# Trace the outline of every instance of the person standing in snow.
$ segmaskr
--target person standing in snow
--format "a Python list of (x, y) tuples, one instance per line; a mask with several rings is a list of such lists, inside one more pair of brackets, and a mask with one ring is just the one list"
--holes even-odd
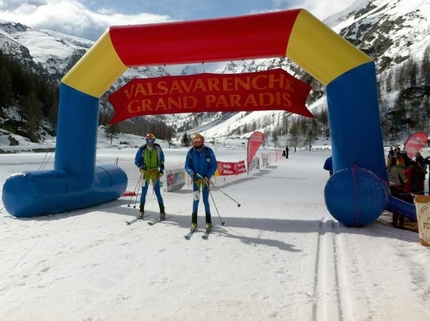
[(149, 132), (146, 136), (146, 144), (142, 145), (138, 150), (135, 157), (135, 164), (139, 169), (141, 173), (141, 176), (144, 180), (144, 184), (142, 184), (142, 192), (140, 200), (140, 206), (137, 218), (142, 219), (144, 215), (144, 209), (148, 188), (151, 180), (153, 185), (153, 189), (158, 201), (160, 212), (160, 220), (165, 220), (165, 211), (163, 199), (161, 195), (160, 186), (161, 188), (160, 180), (164, 173), (164, 154), (160, 145), (155, 142), (155, 135)]
[(415, 155), (415, 160), (416, 162), (422, 169), (426, 171), (427, 170), (427, 166), (424, 161), (424, 157), (422, 156), (420, 152), (416, 152)]
[(390, 146), (390, 150), (389, 150), (387, 158), (388, 157), (395, 157), (395, 152), (393, 146)]
[(331, 156), (327, 158), (324, 163), (323, 168), (324, 169), (328, 171), (330, 176), (332, 176), (333, 172), (332, 160), (332, 156)]
[(408, 192), (415, 194), (424, 194), (425, 171), (416, 161), (412, 160), (411, 163), (409, 167), (405, 169), (404, 174), (407, 180), (405, 184), (404, 185), (404, 189)]
[(389, 181), (390, 185), (395, 185), (403, 189), (404, 185), (407, 181), (407, 179), (404, 173), (404, 165), (399, 162), (398, 158), (391, 157), (388, 161), (388, 166), (387, 168)]
[(285, 156), (287, 160), (289, 157), (289, 150), (288, 146), (286, 146), (285, 151)]
[(217, 169), (217, 161), (214, 153), (212, 149), (204, 145), (204, 137), (197, 133), (192, 138), (192, 143), (193, 147), (187, 152), (185, 163), (185, 170), (192, 180), (193, 186), (193, 200), (191, 224), (191, 230), (196, 230), (198, 225), (197, 220), (198, 207), (201, 193), (202, 193), (206, 216), (206, 230), (209, 231), (212, 229), (212, 225), (209, 201), (210, 178), (212, 177)]
[[(408, 180), (405, 175), (402, 165), (399, 165), (398, 159), (395, 157), (388, 157), (388, 165), (387, 169), (390, 187), (390, 191), (392, 196), (403, 200), (410, 203), (411, 194), (404, 190), (404, 184), (408, 182)], [(393, 226), (396, 227), (403, 228), (404, 224), (404, 216), (398, 213), (395, 209), (392, 216), (393, 218)]]

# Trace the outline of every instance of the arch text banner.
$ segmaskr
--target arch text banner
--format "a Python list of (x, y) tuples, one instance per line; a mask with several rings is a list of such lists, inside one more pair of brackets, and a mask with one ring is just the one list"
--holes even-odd
[(115, 115), (110, 123), (113, 124), (136, 116), (162, 114), (200, 112), (214, 112), (218, 111), (227, 112), (266, 110), (284, 110), (308, 117), (314, 117), (306, 107), (305, 103), (311, 87), (307, 84), (295, 78), (282, 69), (275, 69), (261, 72), (236, 74), (212, 74), (208, 73), (185, 76), (170, 76), (153, 78), (133, 79), (108, 97), (115, 110)]

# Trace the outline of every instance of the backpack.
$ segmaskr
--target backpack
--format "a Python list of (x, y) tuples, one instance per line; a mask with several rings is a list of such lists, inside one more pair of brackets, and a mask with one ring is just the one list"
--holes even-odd
[[(193, 147), (188, 151), (187, 155), (189, 158), (190, 163), (190, 167), (193, 167), (193, 159), (195, 148)], [(210, 162), (209, 149), (207, 146), (204, 146), (204, 149), (206, 160), (208, 163)]]

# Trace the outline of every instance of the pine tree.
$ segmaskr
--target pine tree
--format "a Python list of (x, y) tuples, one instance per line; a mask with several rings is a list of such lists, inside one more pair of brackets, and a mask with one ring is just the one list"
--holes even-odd
[(113, 138), (116, 138), (118, 133), (120, 132), (118, 124), (113, 124), (105, 127), (105, 133), (107, 138), (110, 138), (110, 144), (111, 146), (113, 142)]
[(181, 140), (181, 144), (186, 147), (189, 147), (190, 145), (190, 140), (187, 133), (185, 132)]
[(422, 82), (424, 83), (424, 86), (430, 86), (430, 46), (429, 46), (425, 49), (421, 63), (420, 69)]
[(300, 141), (300, 129), (299, 122), (296, 118), (296, 120), (293, 120), (291, 127), (289, 129), (288, 141), (288, 145), (292, 146), (296, 149), (299, 145)]
[(12, 103), (12, 96), (13, 98), (12, 91), (12, 84), (10, 76), (8, 71), (1, 61), (0, 64), (0, 107), (9, 107)]

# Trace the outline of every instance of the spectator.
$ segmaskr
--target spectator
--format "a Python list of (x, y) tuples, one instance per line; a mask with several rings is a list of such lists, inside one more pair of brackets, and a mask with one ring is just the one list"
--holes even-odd
[(424, 194), (424, 190), (425, 172), (417, 163), (416, 161), (412, 161), (410, 166), (404, 171), (405, 176), (407, 181), (404, 185), (404, 189), (408, 192), (415, 194)]
[(415, 160), (418, 165), (425, 170), (426, 170), (427, 167), (425, 163), (424, 164), (424, 159), (420, 152), (416, 152), (415, 155)]
[(401, 152), (401, 156), (404, 160), (405, 169), (409, 167), (411, 165), (412, 159), (410, 158), (405, 150), (402, 150)]
[(399, 162), (398, 158), (389, 158), (388, 163), (388, 176), (390, 184), (391, 185), (395, 185), (401, 188), (403, 188), (407, 180), (402, 166), (405, 166), (400, 162)]
[[(425, 157), (423, 162), (425, 166), (426, 165), (430, 165), (430, 156), (426, 156), (428, 157)], [(430, 177), (428, 181), (429, 194), (430, 196)]]
[(328, 171), (330, 176), (332, 176), (333, 172), (332, 156), (328, 157), (325, 161), (324, 166), (323, 164), (323, 169), (327, 170)]
[(390, 151), (389, 149), (388, 157), (395, 157), (395, 152), (393, 146), (390, 146)]
[(406, 169), (405, 160), (402, 155), (401, 153), (397, 152), (396, 155), (395, 161), (393, 159), (389, 159), (388, 161), (387, 168), (390, 168), (390, 164), (391, 166), (395, 165), (391, 163), (395, 162), (397, 166), (403, 171)]
[[(404, 184), (408, 182), (403, 170), (400, 166), (396, 165), (398, 164), (397, 158), (391, 157), (388, 160), (388, 174), (390, 186), (391, 195), (402, 200), (409, 202), (412, 197), (410, 193), (406, 192), (403, 188)], [(396, 227), (403, 228), (404, 224), (404, 217), (395, 211), (393, 211), (393, 226)]]

